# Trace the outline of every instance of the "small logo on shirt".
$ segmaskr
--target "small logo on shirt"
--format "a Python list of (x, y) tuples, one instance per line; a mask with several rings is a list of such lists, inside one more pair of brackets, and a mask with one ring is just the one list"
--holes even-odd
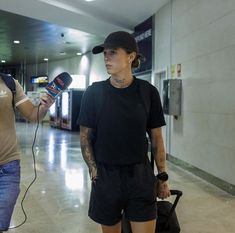
[(7, 92), (2, 90), (0, 92), (0, 98), (3, 97), (7, 97)]

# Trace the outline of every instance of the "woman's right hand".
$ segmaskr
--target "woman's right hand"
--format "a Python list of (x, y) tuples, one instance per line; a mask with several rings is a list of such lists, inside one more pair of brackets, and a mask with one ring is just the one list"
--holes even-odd
[(92, 167), (90, 170), (90, 177), (92, 182), (95, 182), (98, 178), (98, 172), (96, 167)]

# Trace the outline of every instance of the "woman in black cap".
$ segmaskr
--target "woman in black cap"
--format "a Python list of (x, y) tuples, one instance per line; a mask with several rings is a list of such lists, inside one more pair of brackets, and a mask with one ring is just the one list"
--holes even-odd
[[(147, 82), (136, 78), (132, 74), (132, 69), (139, 66), (141, 56), (138, 52), (138, 48), (134, 37), (129, 33), (121, 31), (111, 33), (105, 40), (104, 43), (93, 48), (93, 54), (97, 54), (103, 52), (105, 64), (107, 72), (110, 76), (107, 80), (95, 83), (88, 87), (83, 97), (79, 118), (80, 130), (80, 138), (82, 153), (84, 159), (88, 166), (92, 182), (92, 188), (90, 200), (89, 213), (90, 218), (96, 222), (101, 224), (103, 233), (120, 233), (122, 214), (130, 221), (133, 233), (151, 233), (155, 232), (156, 219), (156, 195), (160, 198), (164, 199), (171, 195), (166, 181), (168, 177), (166, 172), (165, 157), (165, 152), (161, 129), (165, 124), (160, 98), (157, 89)], [(156, 180), (147, 155), (148, 147), (148, 142), (146, 136), (146, 132), (148, 132), (158, 172), (159, 182), (156, 186)]]

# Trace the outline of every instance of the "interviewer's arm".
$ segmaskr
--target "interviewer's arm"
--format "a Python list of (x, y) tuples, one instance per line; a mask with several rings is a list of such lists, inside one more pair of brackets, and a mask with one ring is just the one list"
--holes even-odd
[[(32, 122), (36, 122), (37, 120), (38, 106), (34, 106), (30, 100), (26, 100), (26, 101), (17, 106), (17, 108), (24, 117), (28, 120)], [(39, 112), (39, 121), (43, 119), (45, 116), (50, 106), (54, 103), (54, 99), (49, 95), (45, 94), (47, 95), (42, 96), (40, 101)]]

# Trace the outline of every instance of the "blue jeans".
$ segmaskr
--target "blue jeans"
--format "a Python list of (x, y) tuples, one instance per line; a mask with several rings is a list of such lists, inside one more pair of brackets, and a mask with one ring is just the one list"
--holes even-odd
[(20, 190), (20, 162), (19, 160), (15, 160), (2, 165), (0, 165), (0, 231), (6, 231), (8, 230), (11, 218), (17, 198), (19, 194)]

